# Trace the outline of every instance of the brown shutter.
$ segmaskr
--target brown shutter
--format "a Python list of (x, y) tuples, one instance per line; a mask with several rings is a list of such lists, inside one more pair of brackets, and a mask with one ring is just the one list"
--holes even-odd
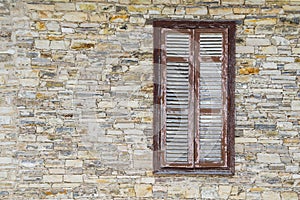
[(193, 73), (192, 66), (190, 61), (192, 52), (191, 47), (192, 35), (190, 31), (181, 31), (181, 32), (174, 30), (171, 31), (165, 30), (164, 35), (164, 39), (165, 49), (163, 59), (163, 63), (165, 63), (164, 76), (164, 100), (165, 111), (164, 122), (165, 128), (163, 137), (164, 141), (162, 148), (164, 152), (164, 159), (165, 166), (190, 167), (193, 165), (194, 154), (193, 149), (193, 124), (191, 123), (193, 116), (190, 112), (193, 99), (191, 94), (193, 86), (189, 78), (193, 78)]
[(198, 61), (196, 71), (197, 78), (195, 79), (198, 81), (196, 85), (197, 93), (198, 109), (196, 115), (198, 115), (198, 127), (196, 141), (195, 141), (198, 151), (196, 155), (196, 161), (199, 167), (212, 167), (224, 165), (226, 148), (225, 142), (226, 134), (226, 112), (226, 86), (226, 73), (224, 69), (227, 61), (223, 59), (226, 52), (225, 41), (226, 37), (224, 31), (216, 30), (215, 31), (209, 30), (202, 30), (197, 32), (198, 47), (197, 45), (198, 53)]

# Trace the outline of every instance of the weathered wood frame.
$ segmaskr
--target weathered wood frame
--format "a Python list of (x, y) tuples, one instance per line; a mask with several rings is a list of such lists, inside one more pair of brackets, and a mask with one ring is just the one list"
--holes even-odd
[[(153, 161), (154, 173), (159, 174), (209, 174), (230, 175), (234, 174), (234, 165), (235, 161), (234, 142), (235, 118), (235, 104), (234, 100), (235, 82), (235, 34), (236, 30), (234, 21), (198, 21), (192, 20), (188, 21), (184, 20), (154, 20), (153, 24), (154, 34), (154, 50), (153, 54), (154, 60), (153, 59), (154, 67), (154, 91), (153, 100), (154, 104), (153, 127), (154, 132), (153, 139), (153, 144), (154, 148), (153, 153)], [(226, 126), (224, 129), (226, 137), (222, 141), (225, 146), (226, 144), (226, 155), (222, 155), (225, 163), (222, 165), (211, 166), (213, 165), (206, 166), (197, 164), (196, 166), (185, 168), (181, 166), (172, 165), (167, 167), (163, 165), (163, 153), (161, 147), (163, 141), (162, 134), (164, 127), (162, 120), (164, 111), (163, 92), (163, 85), (162, 81), (164, 76), (163, 71), (163, 54), (161, 33), (163, 28), (174, 29), (182, 29), (183, 31), (189, 29), (200, 29), (223, 30), (227, 36), (225, 46), (226, 50), (223, 56), (223, 60), (225, 60), (226, 66), (222, 69), (227, 76), (225, 85), (226, 89), (222, 92), (226, 93), (226, 104), (224, 108), (226, 111), (226, 116), (224, 117)]]

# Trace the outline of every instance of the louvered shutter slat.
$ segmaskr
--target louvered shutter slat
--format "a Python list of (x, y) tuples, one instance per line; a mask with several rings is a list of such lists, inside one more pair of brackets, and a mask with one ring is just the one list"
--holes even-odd
[[(223, 117), (222, 111), (223, 105), (222, 82), (222, 62), (219, 61), (217, 62), (212, 59), (201, 59), (207, 57), (222, 57), (223, 53), (223, 38), (222, 33), (200, 33), (200, 37), (199, 41), (200, 47), (199, 46), (200, 52), (199, 51), (201, 61), (200, 64), (199, 95), (199, 106), (200, 110), (199, 115), (199, 163), (220, 163), (222, 160), (222, 145)], [(215, 112), (208, 112), (213, 110)]]
[[(176, 164), (187, 164), (189, 160), (189, 134), (188, 136), (189, 128), (189, 124), (188, 113), (189, 105), (188, 105), (190, 93), (189, 92), (189, 65), (188, 61), (184, 62), (168, 61), (166, 64), (166, 122), (165, 120), (166, 128), (166, 153), (165, 158), (167, 163)], [(173, 32), (175, 33), (167, 33), (165, 38), (166, 46), (166, 54), (167, 58), (188, 58), (190, 55), (190, 35), (188, 34), (179, 33)]]

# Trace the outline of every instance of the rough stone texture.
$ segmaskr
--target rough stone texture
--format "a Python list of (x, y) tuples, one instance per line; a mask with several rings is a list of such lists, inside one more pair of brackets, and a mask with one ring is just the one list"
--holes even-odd
[[(299, 11), (300, 1), (296, 0), (142, 0), (75, 0), (3, 0), (0, 4), (0, 153), (0, 199), (177, 199), (298, 199), (300, 191), (299, 163), (300, 159), (300, 106)], [(152, 121), (153, 105), (152, 101), (153, 77), (152, 51), (153, 33), (151, 22), (155, 18), (177, 18), (218, 20), (231, 19), (237, 20), (236, 85), (236, 174), (232, 176), (160, 176), (152, 174)]]

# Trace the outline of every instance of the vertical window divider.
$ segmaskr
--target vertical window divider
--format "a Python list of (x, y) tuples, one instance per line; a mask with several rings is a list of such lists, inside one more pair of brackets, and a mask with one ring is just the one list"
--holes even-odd
[(199, 47), (200, 49), (199, 38), (200, 34), (199, 33), (197, 30), (194, 30), (194, 76), (194, 97), (195, 95), (194, 111), (195, 115), (194, 120), (194, 129), (195, 127), (194, 136), (195, 134), (194, 139), (195, 148), (194, 146), (195, 158), (195, 164), (198, 163), (199, 163), (200, 157), (199, 151), (200, 133), (201, 135), (199, 128), (199, 104), (200, 98), (199, 94), (200, 80), (199, 82), (200, 76), (200, 70), (199, 72), (200, 65), (199, 54), (200, 52)]

